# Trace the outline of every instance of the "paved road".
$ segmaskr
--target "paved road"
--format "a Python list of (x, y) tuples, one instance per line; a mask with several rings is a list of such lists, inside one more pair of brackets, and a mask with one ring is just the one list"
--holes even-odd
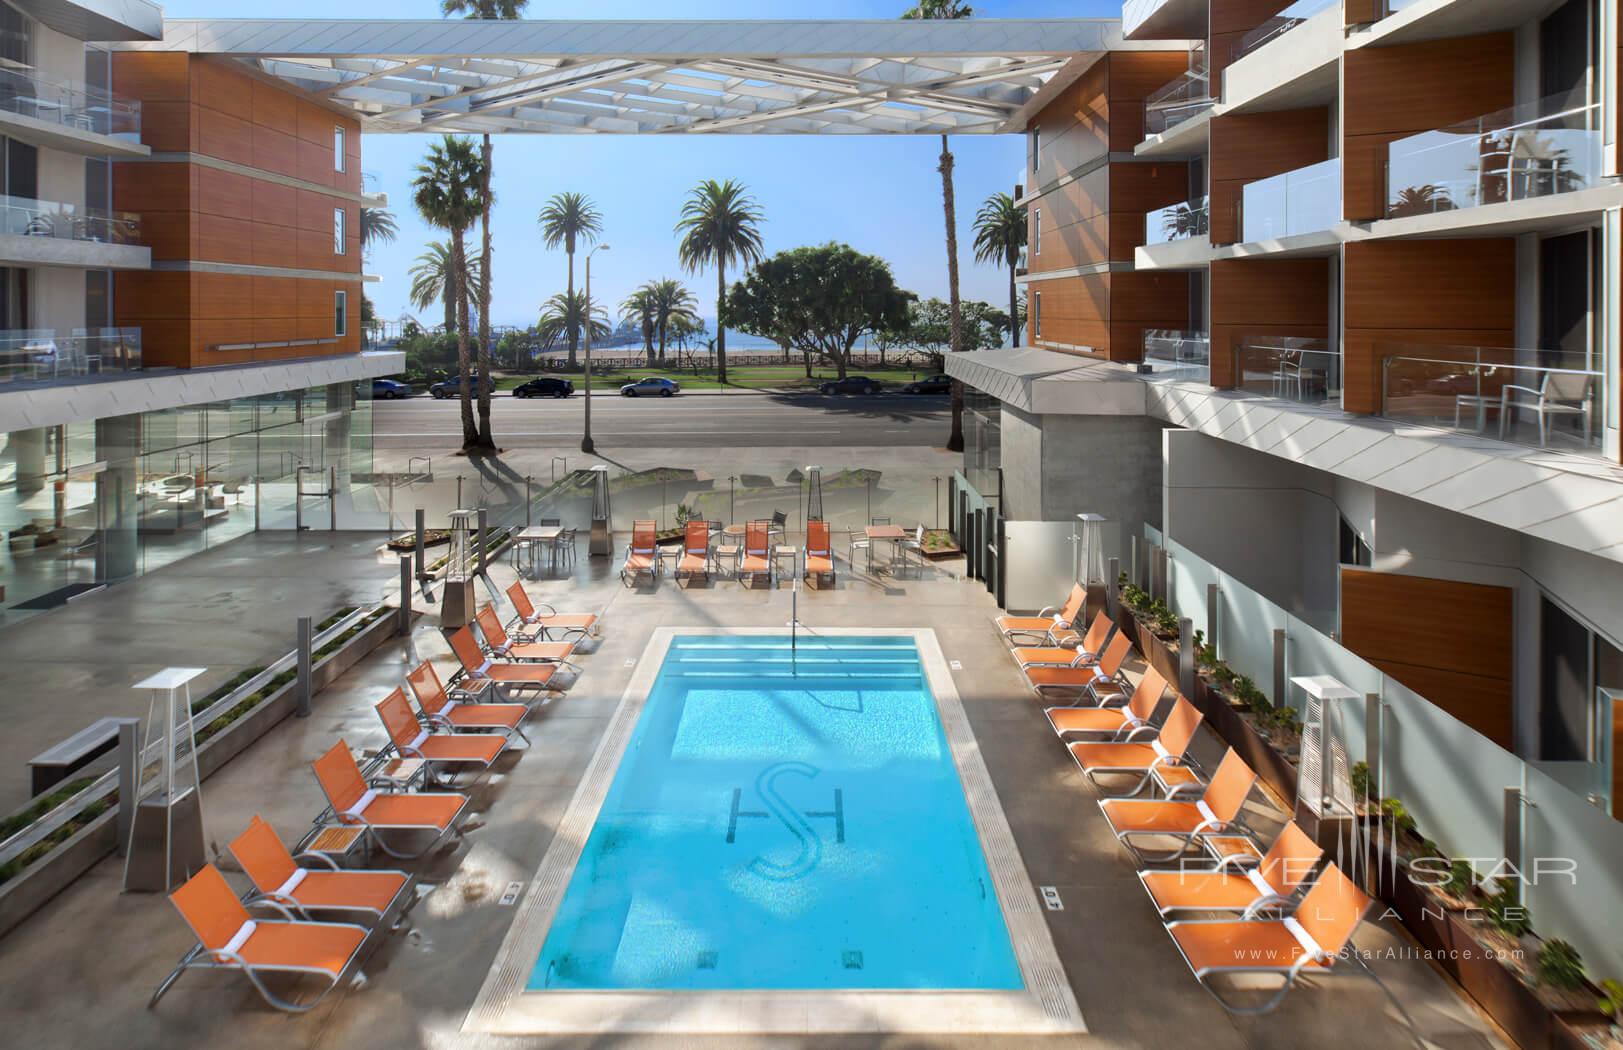
[[(612, 447), (725, 448), (816, 446), (943, 446), (949, 433), (950, 411), (947, 397), (891, 395), (832, 397), (817, 395), (728, 395), (679, 396), (671, 399), (593, 398), (593, 432), (598, 445)], [(578, 395), (568, 400), (493, 398), (493, 428), (502, 447), (576, 446), (581, 436), (584, 399)], [(374, 412), (374, 441), (379, 448), (409, 448), (443, 444), (460, 438), (459, 406), (456, 400), (437, 401), (420, 396), (406, 401), (376, 401)]]

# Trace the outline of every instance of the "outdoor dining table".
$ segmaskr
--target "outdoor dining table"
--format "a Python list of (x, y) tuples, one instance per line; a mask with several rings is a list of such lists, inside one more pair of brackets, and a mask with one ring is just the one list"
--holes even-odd
[(891, 555), (888, 563), (890, 568), (894, 569), (899, 549), (899, 544), (906, 536), (908, 532), (899, 526), (891, 525), (871, 526), (865, 527), (865, 534), (870, 541), (888, 541), (890, 545)]
[(528, 574), (533, 578), (536, 572), (537, 559), (536, 554), (538, 547), (545, 547), (548, 552), (548, 570), (550, 574), (556, 571), (557, 551), (557, 541), (564, 531), (562, 526), (528, 526), (515, 536), (514, 547), (515, 561), (522, 554), (527, 558), (529, 567)]

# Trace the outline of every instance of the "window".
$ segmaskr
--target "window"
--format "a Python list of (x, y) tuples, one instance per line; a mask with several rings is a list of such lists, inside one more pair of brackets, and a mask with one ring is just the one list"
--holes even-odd
[(1040, 170), (1041, 160), (1041, 132), (1039, 126), (1033, 125), (1030, 132), (1031, 155), (1030, 159), (1031, 167), (1034, 172)]
[(1032, 297), (1032, 315), (1033, 337), (1040, 340), (1042, 334), (1042, 297), (1040, 292), (1035, 292)]
[(1609, 712), (1604, 710), (1598, 689), (1623, 690), (1623, 652), (1584, 623), (1546, 597), (1541, 598), (1538, 719), (1539, 735), (1538, 759), (1545, 761), (1597, 762), (1605, 752), (1604, 734)]
[(347, 336), (347, 291), (335, 291), (335, 334), (338, 338)]
[(1372, 550), (1343, 515), (1339, 519), (1340, 530), (1339, 537), (1339, 563), (1345, 565), (1350, 565), (1368, 568), (1372, 566)]
[(338, 255), (346, 255), (346, 213), (343, 207), (334, 208), (334, 252)]
[(8, 68), (26, 67), (31, 64), (31, 21), (9, 3), (0, 3), (0, 66)]
[(1041, 247), (1042, 213), (1040, 209), (1036, 209), (1033, 213), (1032, 233), (1033, 249), (1033, 254), (1040, 255)]
[(334, 135), (335, 171), (342, 173), (346, 170), (346, 129), (341, 126), (335, 126)]

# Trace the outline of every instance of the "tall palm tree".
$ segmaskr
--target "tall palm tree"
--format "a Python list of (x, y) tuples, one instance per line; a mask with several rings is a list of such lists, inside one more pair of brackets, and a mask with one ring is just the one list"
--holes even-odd
[(580, 332), (590, 320), (593, 339), (607, 337), (611, 331), (605, 311), (595, 303), (588, 305), (584, 293), (572, 291), (553, 295), (543, 305), (538, 326), (538, 334), (550, 345), (560, 334)]
[(655, 306), (655, 323), (658, 340), (658, 360), (662, 365), (666, 359), (666, 351), (669, 339), (678, 326), (697, 321), (698, 302), (695, 296), (678, 281), (666, 278), (644, 286), (650, 291)]
[[(1008, 266), (1009, 318), (1018, 317), (1018, 294), (1016, 275), (1021, 252), (1027, 240), (1027, 221), (1024, 208), (1008, 193), (997, 192), (984, 202), (974, 221), (974, 252), (978, 262)], [(1018, 326), (1011, 322), (1014, 348), (1019, 346)]]
[(427, 223), (450, 233), (450, 262), (452, 297), (456, 303), (461, 412), (465, 449), (495, 446), (489, 435), (489, 383), (480, 382), (479, 407), (482, 426), (475, 423), (471, 399), (469, 348), (469, 287), (465, 242), (466, 231), (479, 219), (481, 204), (479, 190), (482, 180), (482, 164), (468, 139), (447, 135), (432, 145), (413, 182), (413, 202)]
[[(491, 217), (494, 201), (491, 183), (493, 172), (493, 147), (491, 135), (487, 132), (482, 135), (481, 156), (482, 177), (480, 182), (482, 246), (480, 256), (481, 271), (486, 274), (492, 273), (492, 250)], [(529, 0), (441, 0), (442, 13), (447, 16), (460, 14), (469, 19), (496, 20), (519, 20)], [(479, 342), (480, 374), (489, 377), (491, 364), (490, 299), (490, 285), (488, 281), (481, 285), (478, 292), (480, 337)], [(489, 429), (489, 395), (485, 383), (481, 383), (480, 400), (481, 414), (480, 421), (482, 442), (494, 448), (494, 440)]]
[[(950, 325), (950, 350), (955, 353), (963, 349), (963, 317), (960, 291), (953, 178), (954, 160), (947, 134), (942, 133), (938, 168), (942, 181), (943, 204), (945, 217), (948, 267)], [(956, 20), (973, 16), (973, 9), (961, 0), (919, 0), (918, 4), (903, 14), (902, 19), (922, 20), (933, 19)], [(954, 380), (951, 387), (952, 397), (951, 431), (947, 445), (948, 451), (962, 451), (964, 446), (963, 425), (964, 394), (961, 382)]]
[(683, 206), (676, 232), (684, 236), (679, 246), (679, 257), (684, 269), (693, 274), (713, 264), (717, 275), (717, 325), (715, 356), (719, 384), (727, 384), (725, 352), (725, 301), (727, 268), (736, 263), (747, 268), (760, 260), (763, 244), (759, 228), (763, 215), (755, 200), (747, 194), (744, 187), (730, 179), (722, 182), (711, 179), (700, 182)]
[[(448, 333), (455, 331), (456, 302), (454, 292), (452, 249), (446, 241), (431, 241), (408, 272), (412, 280), (409, 296), (413, 306), (419, 310), (427, 310), (437, 303), (442, 304), (444, 313), (444, 330)], [(478, 260), (468, 260), (466, 279), (477, 295), (482, 291), (483, 277)]]
[(656, 363), (654, 341), (656, 329), (656, 306), (650, 281), (634, 291), (621, 304), (621, 318), (626, 321), (633, 321), (639, 324), (644, 343), (646, 357), (649, 367), (654, 367)]
[[(568, 294), (572, 297), (574, 293), (573, 262), (578, 242), (595, 243), (602, 229), (601, 217), (590, 199), (583, 194), (575, 192), (566, 192), (553, 195), (540, 213), (538, 220), (545, 245), (550, 248), (564, 247), (568, 256)], [(578, 330), (571, 329), (566, 333), (568, 341), (568, 367), (572, 369), (577, 366)]]
[(368, 252), (374, 245), (394, 242), (398, 236), (398, 228), (394, 214), (385, 208), (363, 206), (360, 211), (360, 240), (363, 254)]

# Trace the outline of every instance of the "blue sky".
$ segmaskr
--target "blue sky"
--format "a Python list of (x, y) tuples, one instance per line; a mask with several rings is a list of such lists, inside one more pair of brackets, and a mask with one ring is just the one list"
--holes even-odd
[[(750, 189), (764, 210), (767, 252), (836, 239), (889, 260), (901, 286), (925, 296), (945, 296), (946, 276), (936, 137), (737, 136), (645, 137), (601, 136), (510, 136), (496, 139), (493, 319), (497, 324), (530, 324), (543, 301), (566, 285), (566, 256), (541, 246), (534, 219), (550, 194), (569, 189), (589, 194), (603, 213), (607, 250), (593, 261), (594, 298), (613, 306), (644, 280), (668, 276), (683, 279), (698, 294), (706, 316), (713, 314), (714, 274), (685, 275), (678, 264), (672, 231), (683, 199), (694, 184), (706, 177), (737, 179)], [(409, 182), (429, 140), (424, 136), (368, 135), (363, 141), (364, 168), (389, 195), (401, 232), (398, 242), (374, 250), (367, 269), (383, 279), (367, 287), (381, 317), (391, 319), (409, 311), (407, 270), (433, 234), (410, 209)], [(597, 0), (587, 8), (530, 0), (530, 18), (890, 18), (907, 6), (905, 0), (731, 0)], [(969, 224), (978, 205), (992, 193), (1009, 190), (1020, 175), (1025, 149), (1019, 136), (961, 136), (954, 139), (962, 290), (966, 296), (1003, 304), (1007, 297), (1006, 271), (975, 263), (969, 248)], [(169, 17), (400, 18), (438, 16), (438, 0), (352, 0), (335, 8), (330, 0), (176, 0), (165, 5)], [(1111, 0), (977, 0), (977, 17), (1118, 17), (1121, 6)]]

